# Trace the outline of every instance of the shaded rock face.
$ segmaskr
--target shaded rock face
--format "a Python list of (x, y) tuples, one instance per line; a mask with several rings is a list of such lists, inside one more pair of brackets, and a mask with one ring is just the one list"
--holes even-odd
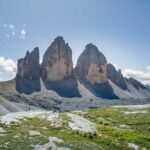
[(72, 51), (68, 44), (64, 41), (63, 37), (57, 37), (51, 45), (49, 46), (44, 55), (42, 64), (41, 65), (41, 76), (43, 80), (45, 87), (49, 90), (53, 90), (63, 97), (81, 97), (78, 90), (77, 86), (78, 86), (76, 78), (73, 72), (72, 52)]
[(106, 99), (119, 99), (119, 97), (114, 93), (113, 89), (110, 85), (108, 81), (107, 82), (99, 83), (89, 84), (91, 83), (84, 83), (84, 85), (91, 93), (97, 97), (103, 98)]
[(21, 93), (30, 94), (34, 92), (35, 91), (40, 91), (40, 73), (39, 56), (39, 49), (36, 47), (30, 54), (28, 50), (24, 58), (18, 60), (18, 65), (17, 63), (18, 71), (16, 77), (16, 90)]
[(124, 90), (127, 90), (127, 85), (123, 76), (121, 72), (121, 70), (117, 71), (116, 71), (115, 67), (111, 64), (107, 64), (107, 78), (109, 79), (119, 87)]
[(17, 78), (22, 78), (32, 80), (36, 80), (40, 78), (40, 72), (39, 57), (39, 49), (36, 47), (30, 54), (28, 50), (25, 57), (26, 58), (20, 59), (18, 61), (17, 68), (18, 66)]
[(100, 52), (96, 46), (90, 43), (91, 44), (88, 44), (83, 52), (80, 56), (77, 62), (77, 65), (75, 69), (75, 72), (78, 79), (92, 94), (98, 97), (110, 99), (118, 99), (118, 97), (114, 94), (113, 90), (109, 84), (107, 76), (107, 61), (104, 55)]
[(69, 76), (69, 77), (62, 80), (54, 81), (48, 81), (44, 82), (45, 87), (49, 90), (52, 90), (59, 94), (59, 96), (64, 97), (70, 98), (77, 97), (81, 97), (81, 96), (77, 87), (78, 87), (78, 84), (76, 79), (75, 76)]
[(146, 86), (147, 89), (150, 89), (150, 85), (148, 83)]
[(73, 68), (72, 57), (72, 51), (68, 44), (66, 43), (65, 42), (62, 37), (57, 37), (51, 45), (49, 46), (44, 55), (43, 60), (41, 67), (41, 75), (43, 80), (48, 81), (56, 81), (61, 80), (71, 75), (72, 75)]
[(143, 85), (143, 84), (136, 80), (132, 78), (129, 78), (128, 80), (138, 91), (141, 87), (141, 89), (146, 89), (148, 88)]

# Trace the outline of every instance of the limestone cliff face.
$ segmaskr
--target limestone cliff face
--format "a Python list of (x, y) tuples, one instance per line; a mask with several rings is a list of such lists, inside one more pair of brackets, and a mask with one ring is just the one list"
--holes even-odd
[(57, 37), (51, 45), (49, 46), (44, 55), (43, 60), (41, 67), (41, 75), (43, 79), (43, 80), (50, 81), (56, 81), (61, 80), (67, 77), (72, 75), (73, 68), (72, 57), (72, 51), (68, 44), (66, 43), (62, 37)]
[(76, 74), (80, 81), (89, 81), (91, 83), (100, 83), (105, 82), (107, 81), (106, 70), (106, 65), (107, 61), (104, 55), (100, 52), (96, 46), (90, 43), (91, 44), (86, 45), (86, 47), (82, 54), (80, 56), (77, 62), (77, 64), (75, 70)]
[(94, 95), (98, 97), (110, 99), (119, 98), (114, 94), (113, 90), (109, 84), (107, 74), (107, 61), (104, 55), (100, 52), (96, 46), (90, 43), (91, 44), (86, 45), (85, 49), (78, 59), (77, 64), (75, 70), (76, 76), (80, 82), (81, 83)]
[(107, 64), (107, 78), (109, 79), (119, 87), (124, 90), (127, 90), (127, 85), (125, 81), (125, 79), (122, 74), (120, 69), (118, 72), (112, 64)]
[(146, 89), (148, 88), (141, 83), (133, 78), (129, 78), (128, 81), (129, 82), (138, 90), (141, 89)]
[[(139, 82), (132, 78), (128, 79), (124, 78), (120, 69), (118, 72), (112, 64), (108, 64), (106, 59), (104, 55), (100, 52), (96, 46), (91, 43), (86, 45), (85, 49), (78, 59), (75, 69), (73, 68), (72, 55), (72, 51), (68, 44), (64, 41), (63, 37), (57, 37), (47, 49), (43, 57), (43, 61), (40, 67), (39, 62), (39, 49), (35, 48), (32, 52), (27, 52), (25, 57), (18, 60), (18, 71), (15, 80), (16, 84), (15, 84), (17, 92), (21, 93), (30, 94), (34, 92), (41, 91), (41, 83), (43, 84), (45, 90), (51, 90), (56, 92), (59, 96), (71, 98), (72, 97), (81, 97), (81, 94), (83, 94), (83, 90), (80, 95), (80, 89), (83, 89), (88, 92), (88, 95), (92, 96), (92, 95), (97, 97), (109, 99), (125, 98), (129, 97), (132, 98), (136, 97), (137, 98), (142, 96), (140, 92), (144, 92), (143, 93), (142, 97), (150, 97), (148, 88), (147, 88)], [(40, 82), (41, 78), (42, 82)]]
[(40, 72), (39, 57), (39, 49), (36, 47), (30, 54), (29, 51), (27, 51), (26, 56), (23, 58), (18, 60), (18, 65), (17, 63), (18, 71), (16, 77), (17, 78), (22, 78), (32, 80), (36, 80), (40, 78)]
[(39, 49), (36, 47), (30, 54), (28, 50), (24, 58), (18, 60), (18, 65), (17, 63), (18, 71), (16, 77), (16, 90), (20, 93), (30, 94), (36, 91), (40, 91), (40, 73), (39, 56)]
[(63, 37), (60, 37), (60, 36), (56, 38), (48, 48), (45, 53), (43, 59), (43, 61), (41, 65), (41, 76), (43, 80), (45, 87), (49, 90), (53, 90), (63, 97), (80, 97), (80, 94), (77, 87), (78, 87), (77, 80), (73, 72), (72, 52), (72, 51), (68, 44), (64, 41)]
[(87, 73), (86, 79), (93, 84), (96, 83), (102, 83), (107, 81), (106, 70), (106, 63), (105, 65), (101, 65), (99, 68), (96, 64), (91, 64), (88, 70), (88, 75)]

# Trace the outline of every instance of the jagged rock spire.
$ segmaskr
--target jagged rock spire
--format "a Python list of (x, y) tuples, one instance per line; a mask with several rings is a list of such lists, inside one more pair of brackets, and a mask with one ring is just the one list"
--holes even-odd
[(64, 41), (63, 37), (59, 36), (52, 42), (52, 43), (48, 48), (45, 53), (43, 59), (43, 61), (41, 67), (41, 75), (44, 81), (45, 80), (50, 81), (54, 81), (61, 80), (71, 75), (73, 70), (72, 53), (72, 51), (68, 44)]
[(26, 56), (23, 58), (18, 60), (18, 65), (17, 63), (18, 71), (16, 77), (18, 78), (22, 78), (26, 79), (35, 80), (40, 78), (40, 73), (39, 75), (40, 71), (39, 58), (39, 49), (37, 46), (30, 54), (29, 51), (27, 51)]
[(30, 94), (36, 91), (40, 91), (40, 73), (39, 56), (39, 49), (37, 46), (30, 54), (28, 50), (24, 58), (18, 60), (18, 65), (17, 63), (18, 71), (16, 77), (16, 90), (20, 93)]

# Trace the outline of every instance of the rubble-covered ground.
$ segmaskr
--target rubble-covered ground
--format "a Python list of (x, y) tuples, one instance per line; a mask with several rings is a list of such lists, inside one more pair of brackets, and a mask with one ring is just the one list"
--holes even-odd
[(28, 111), (11, 113), (4, 115), (0, 116), (0, 149), (5, 150), (45, 150), (97, 150), (134, 150), (150, 150), (150, 105), (137, 105), (131, 106), (115, 106), (103, 107), (99, 108), (68, 112), (36, 110), (32, 110)]

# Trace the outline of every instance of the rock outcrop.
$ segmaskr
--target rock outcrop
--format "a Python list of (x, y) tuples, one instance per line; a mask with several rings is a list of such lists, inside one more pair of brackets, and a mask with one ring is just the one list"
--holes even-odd
[(98, 97), (111, 99), (118, 98), (113, 92), (113, 90), (109, 84), (107, 74), (107, 61), (104, 55), (100, 52), (96, 46), (90, 43), (91, 44), (86, 45), (85, 49), (78, 59), (76, 68), (75, 69), (76, 75), (79, 81), (94, 95)]
[(142, 89), (147, 89), (146, 86), (145, 86), (138, 81), (133, 78), (129, 78), (128, 80), (137, 90)]
[(109, 79), (115, 84), (119, 87), (124, 90), (127, 90), (127, 85), (125, 81), (125, 79), (122, 74), (120, 69), (119, 68), (118, 72), (112, 64), (107, 64), (107, 78)]
[(73, 71), (72, 52), (71, 48), (69, 46), (67, 42), (66, 44), (63, 38), (64, 37), (57, 37), (51, 45), (49, 46), (44, 55), (42, 64), (41, 65), (41, 76), (43, 80), (43, 82), (45, 86), (48, 90), (53, 90), (63, 97), (80, 97), (80, 95), (77, 86), (78, 86), (76, 78)]
[(28, 50), (25, 57), (26, 58), (19, 59), (18, 61), (17, 68), (18, 66), (17, 78), (22, 78), (32, 80), (36, 80), (40, 78), (40, 72), (39, 57), (39, 50), (37, 46), (30, 54)]
[(30, 54), (28, 50), (24, 58), (18, 60), (18, 65), (17, 63), (18, 71), (16, 77), (16, 87), (17, 91), (21, 93), (30, 94), (34, 92), (35, 91), (40, 91), (40, 72), (39, 55), (39, 49), (36, 47)]
[[(64, 41), (63, 37), (58, 36), (47, 49), (43, 57), (42, 65), (39, 64), (39, 49), (35, 48), (30, 54), (27, 50), (26, 56), (23, 58), (18, 60), (18, 71), (15, 79), (11, 84), (15, 82), (16, 90), (20, 93), (31, 94), (34, 92), (43, 92), (42, 89), (50, 94), (50, 90), (56, 93), (61, 97), (66, 97), (70, 98), (75, 97), (81, 97), (81, 95), (84, 97), (97, 97), (109, 99), (116, 99), (121, 98), (125, 99), (134, 98), (138, 99), (138, 98), (142, 99), (150, 97), (150, 90), (138, 81), (132, 78), (128, 79), (124, 78), (120, 70), (117, 71), (113, 65), (108, 63), (105, 56), (101, 53), (95, 45), (91, 43), (86, 45), (85, 49), (78, 59), (75, 69), (73, 68), (72, 55), (72, 51), (69, 45)], [(14, 91), (13, 85), (9, 92)], [(5, 84), (8, 85), (8, 83)]]
[(107, 81), (106, 72), (106, 65), (107, 61), (104, 55), (100, 52), (96, 46), (90, 43), (91, 44), (87, 44), (85, 49), (81, 55), (80, 55), (78, 60), (77, 63), (75, 70), (77, 76), (80, 81), (88, 81), (92, 83), (99, 83)]
[(41, 67), (41, 75), (43, 80), (50, 81), (56, 81), (64, 79), (67, 77), (72, 75), (73, 71), (72, 55), (72, 51), (67, 42), (66, 44), (63, 38), (64, 37), (57, 37), (51, 45), (49, 46), (44, 55), (43, 60)]

